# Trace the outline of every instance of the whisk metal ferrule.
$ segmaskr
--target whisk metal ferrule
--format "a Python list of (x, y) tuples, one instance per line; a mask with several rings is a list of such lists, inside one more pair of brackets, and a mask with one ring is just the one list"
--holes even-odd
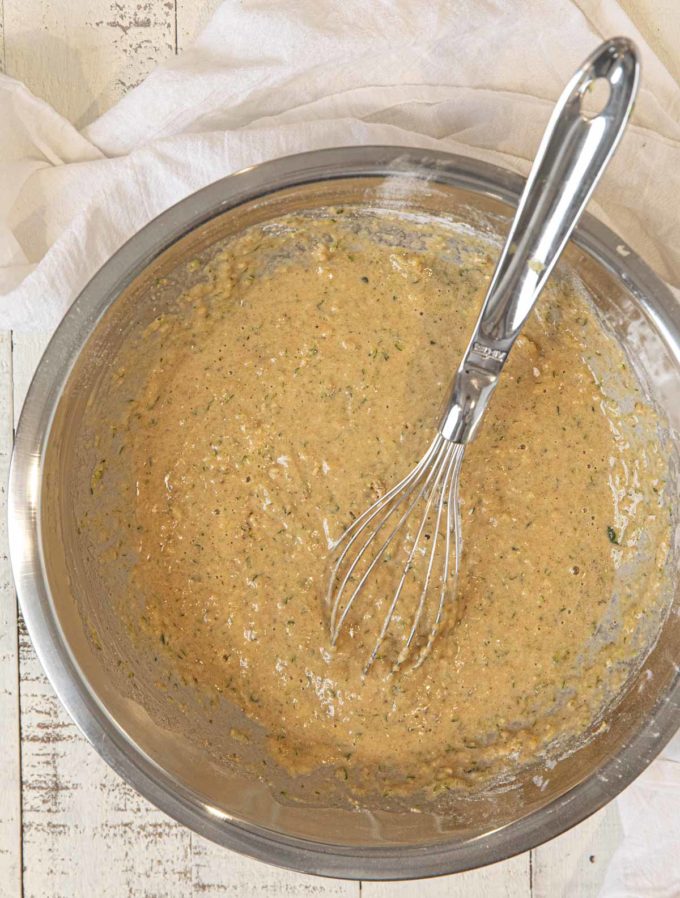
[[(625, 38), (615, 38), (602, 44), (579, 68), (563, 92), (548, 125), (486, 295), (473, 335), (455, 378), (437, 435), (414, 469), (351, 524), (335, 546), (340, 553), (332, 569), (327, 596), (330, 613), (331, 640), (334, 645), (362, 590), (373, 591), (377, 606), (382, 607), (386, 562), (392, 560), (394, 588), (388, 592), (387, 608), (365, 669), (372, 667), (388, 638), (397, 644), (395, 667), (399, 667), (418, 645), (415, 668), (426, 658), (441, 626), (446, 604), (454, 606), (462, 545), (458, 504), (458, 486), (465, 445), (474, 437), (512, 347), (573, 230), (593, 190), (620, 139), (638, 90), (639, 68), (635, 46)], [(610, 96), (600, 112), (591, 116), (581, 107), (585, 94), (596, 79), (607, 80)], [(370, 611), (362, 616), (353, 615), (359, 629), (372, 617)], [(436, 585), (438, 599), (431, 600)]]

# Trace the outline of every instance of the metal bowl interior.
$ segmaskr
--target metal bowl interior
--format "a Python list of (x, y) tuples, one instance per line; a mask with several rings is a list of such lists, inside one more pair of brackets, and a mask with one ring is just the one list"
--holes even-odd
[[(523, 185), (520, 178), (497, 168), (459, 157), (393, 148), (376, 147), (321, 151), (268, 163), (219, 181), (173, 207), (137, 234), (96, 274), (66, 316), (43, 357), (23, 410), (12, 465), (9, 502), (12, 565), (22, 608), (35, 648), (60, 698), (94, 747), (126, 780), (166, 812), (203, 835), (252, 856), (303, 871), (350, 878), (401, 879), (449, 873), (490, 863), (527, 849), (569, 828), (612, 798), (647, 766), (680, 725), (680, 675), (676, 652), (680, 639), (680, 589), (651, 652), (629, 683), (627, 691), (586, 744), (556, 765), (547, 782), (528, 772), (511, 788), (460, 800), (445, 813), (402, 813), (282, 802), (270, 788), (248, 772), (218, 764), (205, 746), (201, 704), (168, 707), (114, 617), (100, 584), (94, 581), (76, 537), (72, 498), (84, 471), (78, 465), (83, 414), (128, 336), (148, 324), (168, 299), (156, 285), (227, 235), (294, 210), (353, 203), (414, 210), (434, 216), (446, 212), (471, 225), (502, 233)], [(680, 428), (680, 308), (664, 285), (613, 233), (586, 215), (566, 255), (636, 367), (639, 376), (672, 433)], [(137, 670), (134, 684), (118, 673), (120, 656)], [(93, 626), (106, 637), (96, 647), (91, 637)]]

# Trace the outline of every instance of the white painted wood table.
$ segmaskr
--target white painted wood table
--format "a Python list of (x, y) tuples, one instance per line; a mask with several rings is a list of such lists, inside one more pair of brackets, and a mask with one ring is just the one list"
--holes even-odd
[[(172, 821), (122, 782), (86, 742), (62, 708), (41, 669), (17, 611), (7, 555), (5, 486), (15, 424), (31, 377), (46, 342), (46, 335), (0, 334), (0, 669), (0, 898), (208, 898), (304, 895), (379, 898), (478, 898), (572, 898), (595, 898), (609, 859), (620, 841), (621, 828), (614, 804), (558, 839), (511, 860), (477, 871), (425, 882), (378, 884), (325, 880), (275, 869), (215, 846)], [(217, 0), (0, 0), (0, 59), (7, 73), (20, 79), (78, 126), (86, 125), (144, 77), (157, 62), (181, 50), (205, 22)], [(662, 5), (672, 20), (675, 0), (630, 0), (631, 14), (643, 31), (646, 13), (656, 4), (656, 22)]]

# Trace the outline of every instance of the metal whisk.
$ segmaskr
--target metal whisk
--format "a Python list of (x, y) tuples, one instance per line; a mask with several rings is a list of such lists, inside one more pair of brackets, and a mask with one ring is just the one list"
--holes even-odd
[[(335, 559), (328, 584), (331, 641), (333, 646), (355, 615), (358, 597), (372, 592), (376, 610), (388, 600), (374, 646), (365, 664), (366, 672), (381, 655), (388, 635), (393, 646), (393, 667), (398, 669), (418, 646), (413, 667), (419, 667), (428, 656), (448, 608), (455, 604), (462, 545), (458, 490), (465, 445), (474, 437), (512, 346), (562, 252), (596, 184), (618, 144), (637, 93), (639, 69), (635, 47), (627, 38), (616, 38), (603, 43), (579, 68), (561, 95), (548, 124), (488, 290), (473, 335), (456, 374), (437, 433), (424, 456), (408, 475), (354, 520), (334, 546)], [(608, 84), (608, 97), (602, 109), (592, 116), (584, 110), (584, 98), (598, 78)]]

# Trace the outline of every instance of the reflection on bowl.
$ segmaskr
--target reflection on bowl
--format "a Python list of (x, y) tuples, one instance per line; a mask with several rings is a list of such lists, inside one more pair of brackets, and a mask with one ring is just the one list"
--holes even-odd
[[(245, 853), (304, 871), (359, 878), (407, 878), (457, 871), (502, 859), (553, 837), (603, 805), (637, 775), (661, 749), (680, 722), (680, 675), (672, 653), (678, 638), (679, 595), (644, 666), (632, 679), (625, 696), (583, 747), (557, 763), (547, 780), (529, 771), (510, 788), (459, 799), (443, 811), (418, 813), (281, 803), (251, 771), (253, 758), (242, 752), (238, 764), (223, 764), (207, 749), (206, 710), (190, 692), (173, 700), (156, 687), (153, 660), (139, 656), (77, 539), (72, 500), (83, 474), (76, 463), (83, 415), (129, 335), (140, 332), (158, 313), (158, 285), (166, 279), (181, 290), (186, 263), (228, 236), (291, 211), (354, 203), (386, 205), (434, 216), (445, 213), (487, 233), (501, 232), (522, 185), (519, 179), (499, 169), (458, 157), (392, 148), (357, 148), (316, 152), (269, 163), (219, 181), (165, 213), (131, 239), (93, 279), (66, 316), (44, 356), (26, 402), (17, 438), (10, 485), (11, 549), (15, 579), (28, 628), (42, 662), (64, 704), (103, 757), (134, 786), (164, 810), (202, 834)], [(680, 427), (680, 312), (666, 288), (632, 253), (621, 255), (617, 236), (587, 217), (565, 254), (634, 364), (641, 381), (670, 429)], [(677, 446), (670, 442), (673, 497), (678, 493)]]

